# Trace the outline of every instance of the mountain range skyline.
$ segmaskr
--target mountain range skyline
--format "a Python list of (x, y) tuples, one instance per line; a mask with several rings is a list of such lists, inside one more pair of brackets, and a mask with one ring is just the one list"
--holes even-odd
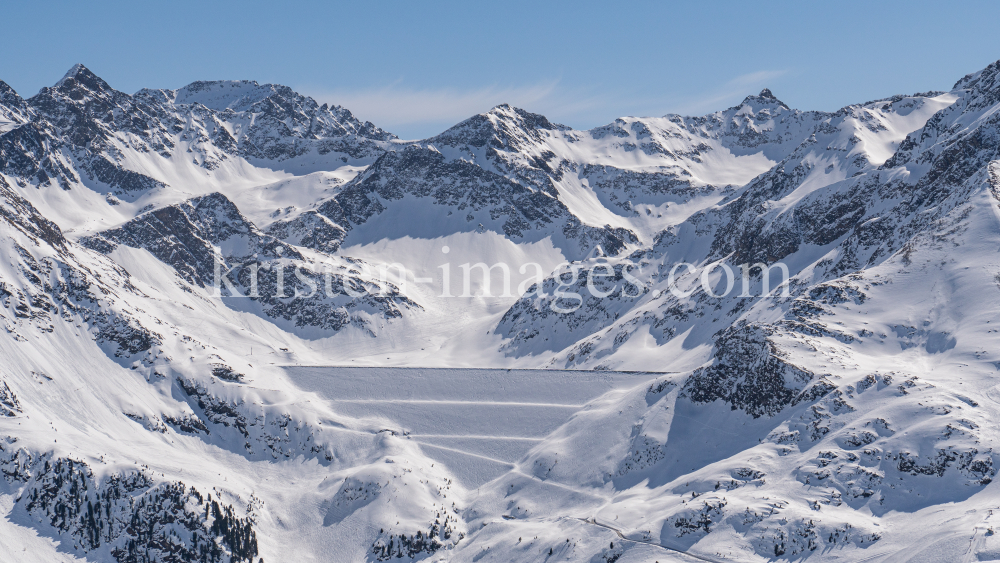
[[(125, 93), (81, 63), (30, 98), (0, 84), (0, 559), (33, 562), (149, 563), (299, 561), (575, 561), (580, 562), (853, 560), (898, 561), (992, 560), (1000, 557), (995, 521), (1000, 407), (996, 319), (1000, 313), (1000, 60), (945, 86), (846, 105), (833, 111), (799, 110), (764, 87), (704, 115), (620, 118), (581, 130), (512, 104), (493, 105), (419, 140), (402, 140), (386, 127), (280, 84), (221, 80)], [(728, 291), (724, 264), (780, 265), (788, 275), (779, 286), (761, 268), (746, 272), (746, 291)], [(498, 264), (537, 264), (540, 277), (501, 295)], [(451, 274), (451, 293), (434, 281)]]
[[(0, 39), (0, 48), (14, 55), (0, 63), (0, 76), (27, 98), (79, 61), (129, 94), (141, 88), (176, 88), (197, 80), (246, 79), (289, 86), (324, 103), (347, 106), (359, 116), (409, 139), (425, 138), (466, 117), (504, 102), (525, 108), (579, 129), (589, 129), (625, 115), (703, 114), (738, 103), (748, 93), (769, 87), (793, 107), (832, 111), (851, 103), (907, 92), (947, 89), (957, 76), (988, 65), (999, 46), (988, 24), (998, 11), (991, 2), (967, 2), (929, 19), (935, 5), (922, 2), (849, 3), (835, 7), (787, 2), (764, 2), (748, 10), (736, 2), (716, 5), (646, 3), (623, 9), (592, 3), (537, 6), (517, 2), (503, 10), (444, 1), (383, 11), (364, 5), (336, 5), (308, 0), (298, 0), (275, 12), (264, 2), (217, 2), (209, 6), (184, 0), (164, 12), (115, 1), (105, 10), (42, 2), (12, 6), (5, 14), (12, 23)], [(163, 50), (147, 45), (149, 38), (187, 37)], [(495, 55), (481, 45), (504, 45)], [(160, 23), (154, 32), (147, 27), (153, 19)], [(44, 28), (26, 22), (46, 21)], [(829, 48), (832, 41), (844, 50)]]

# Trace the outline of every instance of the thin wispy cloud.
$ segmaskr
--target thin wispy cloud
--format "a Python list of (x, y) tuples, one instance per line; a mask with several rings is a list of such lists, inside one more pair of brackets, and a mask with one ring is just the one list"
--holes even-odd
[(355, 91), (335, 91), (319, 96), (350, 109), (355, 113), (383, 123), (402, 124), (424, 123), (466, 117), (486, 110), (501, 103), (533, 105), (553, 94), (555, 83), (516, 88), (502, 88), (494, 86), (465, 91), (453, 89), (412, 89), (394, 85), (379, 89)]
[(419, 131), (423, 137), (438, 132), (440, 128), (449, 126), (476, 114), (484, 112), (500, 104), (505, 103), (550, 116), (572, 117), (603, 107), (607, 101), (597, 97), (568, 91), (557, 81), (514, 87), (490, 86), (464, 90), (451, 88), (433, 89), (414, 89), (396, 83), (383, 88), (360, 90), (337, 90), (325, 92), (308, 92), (318, 101), (345, 106), (361, 119), (371, 121), (379, 126), (395, 132)]
[(787, 73), (785, 70), (763, 70), (749, 73), (738, 76), (727, 82), (726, 86), (732, 88), (741, 88), (757, 86), (770, 80), (775, 79)]
[(696, 101), (682, 104), (672, 111), (672, 113), (689, 114), (700, 114), (720, 110), (722, 104), (730, 103), (734, 100), (753, 93), (759, 88), (767, 87), (770, 82), (786, 74), (788, 70), (762, 70), (739, 75), (728, 81), (722, 86), (713, 90), (704, 92), (698, 96)]
[(648, 116), (675, 113), (698, 115), (718, 110), (756, 91), (785, 74), (785, 70), (761, 70), (736, 76), (717, 88), (688, 97), (671, 100), (649, 95), (641, 96), (619, 92), (602, 92), (596, 87), (584, 89), (570, 87), (558, 80), (520, 86), (506, 86), (494, 85), (468, 89), (448, 88), (412, 88), (399, 81), (380, 88), (319, 91), (302, 88), (318, 101), (344, 106), (350, 110), (360, 119), (370, 121), (405, 138), (423, 138), (431, 136), (467, 118), (503, 103), (546, 115), (549, 119), (578, 128), (587, 128), (611, 122), (617, 117), (632, 115)]

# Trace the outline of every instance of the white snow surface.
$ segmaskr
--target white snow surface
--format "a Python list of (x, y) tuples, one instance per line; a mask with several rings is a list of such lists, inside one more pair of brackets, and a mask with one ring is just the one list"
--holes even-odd
[[(150, 561), (414, 561), (976, 561), (1000, 559), (997, 433), (1000, 258), (1000, 62), (960, 80), (951, 91), (886, 98), (827, 113), (792, 110), (767, 91), (710, 116), (629, 117), (583, 132), (503, 104), (429, 139), (408, 142), (278, 85), (226, 80), (124, 95), (78, 64), (55, 86), (26, 101), (0, 84), (0, 347), (0, 560), (126, 562), (136, 548)], [(791, 276), (787, 295), (752, 278), (752, 297), (670, 294), (666, 274), (681, 260), (700, 270), (679, 275), (681, 287), (697, 287), (705, 265), (784, 262)], [(552, 291), (566, 266), (619, 268), (633, 264), (639, 291), (589, 299), (570, 314), (554, 313)], [(270, 301), (218, 294), (201, 281), (209, 257), (229, 269), (253, 260), (285, 266), (286, 296)], [(312, 272), (333, 269), (344, 288), (380, 288), (380, 295), (302, 297), (293, 259)], [(253, 536), (253, 547), (218, 527), (227, 506)], [(508, 292), (500, 268), (464, 281), (462, 264), (510, 265)], [(705, 279), (724, 284), (718, 268)]]

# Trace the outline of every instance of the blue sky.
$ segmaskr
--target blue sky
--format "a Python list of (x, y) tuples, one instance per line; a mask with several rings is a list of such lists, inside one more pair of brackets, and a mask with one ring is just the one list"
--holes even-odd
[(702, 114), (727, 107), (766, 86), (793, 108), (827, 110), (895, 94), (949, 88), (957, 79), (1000, 58), (1000, 2), (750, 2), (634, 3), (622, 8), (607, 2), (350, 2), (298, 1), (266, 2), (56, 2), (9, 0), (0, 9), (0, 77), (26, 97), (57, 81), (74, 63), (82, 62), (116, 88), (131, 93), (143, 87), (177, 88), (195, 80), (245, 78), (286, 84), (321, 101), (337, 103), (407, 139), (428, 136), (501, 102), (509, 102), (578, 128), (594, 127), (624, 115)]

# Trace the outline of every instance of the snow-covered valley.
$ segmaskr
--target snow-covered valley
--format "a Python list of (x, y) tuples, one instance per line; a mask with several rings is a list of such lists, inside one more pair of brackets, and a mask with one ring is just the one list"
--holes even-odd
[(593, 130), (577, 130), (503, 104), (425, 140), (403, 140), (339, 106), (322, 105), (283, 86), (244, 81), (197, 82), (177, 90), (118, 91), (81, 65), (29, 99), (0, 84), (0, 560), (125, 562), (428, 561), (972, 561), (999, 560), (996, 418), (1000, 413), (1000, 62), (958, 80), (951, 91), (896, 96), (825, 112), (792, 110), (766, 89), (734, 107), (703, 116), (625, 117)]

